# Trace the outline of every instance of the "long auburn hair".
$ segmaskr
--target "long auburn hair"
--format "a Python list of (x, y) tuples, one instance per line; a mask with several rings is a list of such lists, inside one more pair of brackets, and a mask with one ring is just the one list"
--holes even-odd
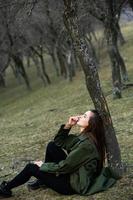
[[(98, 167), (101, 172), (101, 170), (105, 162), (105, 155), (106, 151), (105, 140), (105, 131), (102, 118), (101, 117), (97, 110), (89, 110), (95, 114), (90, 118), (88, 127), (86, 127), (83, 131), (84, 134), (86, 134), (91, 137), (95, 144), (100, 155), (100, 160), (99, 167)], [(92, 133), (92, 137), (91, 135)]]

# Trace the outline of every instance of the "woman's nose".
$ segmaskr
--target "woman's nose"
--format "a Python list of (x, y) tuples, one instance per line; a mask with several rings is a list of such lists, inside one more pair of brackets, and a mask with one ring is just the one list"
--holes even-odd
[(82, 116), (81, 114), (79, 117), (78, 115), (78, 121)]

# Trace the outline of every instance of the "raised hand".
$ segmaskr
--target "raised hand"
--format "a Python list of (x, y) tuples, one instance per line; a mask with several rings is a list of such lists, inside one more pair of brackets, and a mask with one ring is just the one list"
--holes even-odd
[(75, 125), (76, 125), (80, 117), (80, 115), (76, 115), (78, 116), (71, 116), (66, 124), (64, 128), (70, 128)]

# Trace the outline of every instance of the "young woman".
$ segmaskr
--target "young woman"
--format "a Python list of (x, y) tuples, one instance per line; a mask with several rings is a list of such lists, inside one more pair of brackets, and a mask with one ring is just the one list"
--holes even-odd
[[(53, 141), (48, 144), (46, 151), (45, 162), (37, 161), (33, 163), (27, 164), (25, 168), (12, 180), (8, 182), (3, 182), (0, 186), (0, 196), (4, 197), (8, 197), (12, 196), (12, 189), (25, 183), (33, 176), (37, 179), (35, 183), (28, 185), (32, 189), (37, 189), (39, 186), (44, 185), (48, 188), (50, 188), (57, 192), (61, 194), (68, 195), (77, 194), (86, 195), (93, 182), (94, 179), (98, 176), (102, 169), (105, 157), (105, 138), (103, 124), (102, 120), (99, 114), (96, 110), (91, 110), (86, 112), (82, 115), (70, 117), (67, 123), (61, 126)], [(73, 134), (69, 134), (70, 129), (77, 124), (80, 128), (80, 134), (77, 136)]]

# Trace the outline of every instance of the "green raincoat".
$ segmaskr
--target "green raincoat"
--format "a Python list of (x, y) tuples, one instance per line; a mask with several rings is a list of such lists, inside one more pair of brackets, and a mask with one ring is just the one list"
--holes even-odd
[(68, 152), (68, 155), (65, 160), (60, 161), (58, 164), (54, 163), (45, 163), (41, 166), (40, 170), (50, 173), (55, 173), (57, 176), (61, 174), (65, 174), (69, 173), (70, 175), (70, 182), (71, 186), (75, 191), (81, 195), (88, 195), (93, 194), (97, 192), (103, 191), (110, 187), (116, 182), (116, 178), (113, 178), (112, 174), (109, 168), (103, 168), (100, 174), (98, 176), (97, 173), (98, 167), (98, 163), (100, 159), (99, 154), (95, 145), (91, 139), (86, 136), (82, 134), (81, 134), (77, 136), (72, 134), (68, 134), (70, 130), (71, 129), (64, 129), (64, 125), (61, 125), (61, 126), (57, 134), (54, 139), (55, 144), (59, 146)]

